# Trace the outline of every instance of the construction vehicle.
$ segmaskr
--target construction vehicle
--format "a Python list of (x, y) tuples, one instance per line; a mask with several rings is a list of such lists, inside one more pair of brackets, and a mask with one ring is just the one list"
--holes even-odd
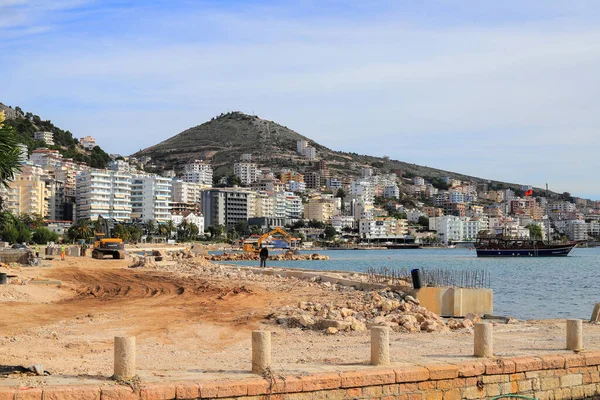
[(259, 252), (263, 246), (263, 242), (265, 242), (271, 237), (275, 234), (279, 234), (283, 236), (286, 243), (287, 241), (287, 247), (276, 246), (282, 248), (287, 248), (292, 249), (296, 248), (300, 240), (299, 238), (294, 238), (288, 233), (284, 230), (278, 227), (277, 227), (270, 231), (266, 233), (259, 236), (256, 242), (250, 241), (248, 240), (244, 242), (244, 250), (248, 252)]
[(95, 232), (95, 240), (92, 251), (92, 258), (98, 259), (102, 259), (107, 255), (111, 255), (113, 259), (125, 259), (124, 243), (123, 243), (122, 239), (113, 237), (114, 226), (116, 221), (113, 219), (106, 219), (99, 215), (98, 220), (99, 230)]

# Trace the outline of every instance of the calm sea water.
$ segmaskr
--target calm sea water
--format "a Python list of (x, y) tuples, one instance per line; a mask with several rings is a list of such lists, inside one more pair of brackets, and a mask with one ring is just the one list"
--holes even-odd
[[(600, 262), (600, 248), (575, 248), (568, 257), (548, 258), (477, 258), (474, 250), (462, 249), (371, 250), (350, 250), (318, 251), (331, 257), (329, 261), (299, 261), (269, 262), (270, 266), (319, 270), (343, 270), (364, 272), (368, 267), (445, 269), (456, 270), (482, 270), (489, 271), (491, 275), (491, 287), (494, 291), (494, 314), (524, 319), (576, 318), (589, 319), (595, 302), (600, 302), (600, 284), (598, 277)], [(237, 262), (242, 265), (258, 265), (258, 262)]]

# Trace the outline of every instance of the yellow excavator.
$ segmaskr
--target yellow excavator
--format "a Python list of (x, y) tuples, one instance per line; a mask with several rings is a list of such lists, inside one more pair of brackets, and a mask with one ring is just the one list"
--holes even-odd
[(99, 259), (103, 259), (106, 255), (110, 255), (114, 259), (125, 259), (124, 243), (123, 243), (122, 239), (113, 237), (112, 235), (114, 227), (114, 220), (108, 220), (99, 215), (98, 220), (99, 230), (95, 232), (95, 240), (92, 251), (92, 258)]
[(256, 243), (244, 243), (244, 250), (248, 252), (260, 252), (260, 250), (264, 241), (275, 234), (279, 234), (283, 236), (288, 243), (290, 248), (294, 249), (300, 239), (292, 237), (291, 235), (284, 230), (278, 227), (277, 227), (270, 231), (261, 235), (258, 239)]

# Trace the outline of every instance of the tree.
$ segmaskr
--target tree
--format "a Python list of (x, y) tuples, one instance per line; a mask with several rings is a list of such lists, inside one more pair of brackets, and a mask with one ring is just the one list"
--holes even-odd
[(175, 232), (176, 232), (177, 228), (173, 220), (172, 221), (171, 219), (166, 222), (165, 227), (167, 234), (167, 235), (169, 239), (172, 238), (172, 233)]
[(69, 228), (67, 232), (67, 236), (70, 240), (74, 241), (82, 239), (86, 241), (94, 236), (94, 225), (92, 221), (88, 219), (80, 219), (73, 225)]
[(120, 224), (116, 224), (113, 229), (112, 233), (114, 237), (119, 238), (126, 242), (130, 240), (131, 235), (129, 230), (126, 225)]
[(342, 199), (346, 197), (346, 193), (345, 193), (344, 189), (340, 188), (339, 187), (335, 195), (336, 198), (342, 198)]
[(543, 234), (541, 226), (537, 224), (530, 224), (525, 227), (529, 230), (530, 234), (531, 237), (537, 239), (541, 239)]
[(51, 242), (58, 242), (59, 236), (57, 233), (52, 231), (47, 228), (43, 227), (39, 227), (33, 230), (32, 237), (32, 241), (37, 244), (45, 244)]
[(326, 226), (324, 230), (325, 238), (329, 240), (333, 239), (337, 234), (337, 232), (335, 228), (333, 226), (329, 225), (327, 226)]
[(154, 234), (156, 230), (156, 224), (154, 220), (150, 219), (151, 220), (146, 221), (145, 226), (145, 230), (147, 235), (150, 236)]
[(425, 216), (420, 216), (418, 219), (418, 224), (420, 225), (428, 228), (429, 226), (429, 218)]
[(20, 150), (18, 146), (18, 141), (13, 129), (10, 127), (4, 127), (3, 124), (5, 117), (3, 110), (0, 114), (0, 183), (6, 187), (8, 187), (8, 182), (14, 180), (15, 173), (20, 170)]
[(141, 238), (143, 234), (142, 229), (137, 225), (131, 225), (127, 227), (129, 233), (130, 241), (135, 242), (137, 243)]

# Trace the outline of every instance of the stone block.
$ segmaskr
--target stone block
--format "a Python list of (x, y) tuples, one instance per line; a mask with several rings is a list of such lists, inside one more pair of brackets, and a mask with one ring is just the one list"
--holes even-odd
[(15, 389), (14, 400), (43, 400), (43, 389), (38, 387), (36, 388), (23, 387)]
[(518, 381), (518, 391), (521, 392), (525, 392), (533, 390), (532, 381), (530, 380), (522, 380)]
[(370, 386), (391, 384), (396, 382), (396, 376), (394, 370), (390, 369), (383, 370), (375, 370), (371, 371), (367, 370), (352, 372), (340, 373), (341, 381), (341, 387), (344, 388), (364, 386)]
[(587, 366), (593, 366), (600, 365), (600, 351), (596, 351), (592, 352), (587, 352), (583, 353), (584, 359), (585, 357), (585, 362)]
[(446, 364), (448, 365), (439, 364), (441, 365), (437, 365), (425, 366), (429, 371), (429, 379), (433, 380), (446, 379), (452, 379), (458, 377), (458, 367), (455, 365)]
[(400, 393), (406, 393), (411, 392), (418, 391), (418, 384), (416, 383), (401, 383), (403, 384), (399, 384), (399, 387)]
[(192, 382), (182, 382), (176, 384), (176, 399), (196, 399), (200, 397), (200, 387), (198, 383)]
[(552, 390), (548, 390), (550, 391), (534, 391), (534, 395), (536, 400), (554, 400), (554, 391)]
[(575, 386), (584, 384), (583, 383), (583, 378), (582, 374), (567, 374), (569, 375), (561, 376), (560, 379), (560, 384), (562, 388)]
[(350, 388), (346, 390), (346, 396), (349, 398), (357, 398), (362, 396), (362, 388)]
[(565, 368), (582, 367), (586, 365), (586, 363), (585, 358), (583, 354), (566, 354), (564, 355), (565, 361)]
[(486, 397), (492, 397), (499, 396), (501, 393), (501, 386), (498, 382), (494, 384), (485, 384), (484, 388)]
[(557, 388), (559, 389), (555, 389), (554, 392), (555, 399), (570, 399), (571, 397), (571, 392), (570, 388)]
[(546, 377), (540, 379), (540, 384), (541, 390), (552, 390), (560, 387), (560, 378), (558, 377)]
[(511, 359), (515, 364), (515, 372), (522, 372), (529, 371), (538, 370), (542, 369), (542, 360), (537, 357), (515, 357)]
[(542, 355), (538, 357), (542, 360), (542, 368), (546, 370), (551, 369), (557, 369), (564, 368), (565, 362), (565, 360), (563, 356), (554, 354), (549, 354), (551, 355)]
[(508, 375), (485, 375), (481, 377), (481, 379), (484, 384), (495, 383), (503, 383), (511, 381)]
[(200, 394), (202, 398), (217, 398), (230, 397), (247, 396), (247, 385), (245, 381), (234, 381), (232, 382), (204, 383), (200, 383)]
[(367, 398), (378, 398), (382, 396), (383, 394), (383, 390), (382, 386), (371, 386), (363, 388), (363, 396)]
[(175, 384), (163, 383), (159, 384), (155, 384), (145, 385), (141, 390), (140, 396), (141, 400), (169, 400), (176, 399), (176, 388)]
[(383, 394), (386, 395), (396, 395), (400, 393), (399, 386), (398, 384), (391, 384), (389, 385), (384, 385), (383, 388)]
[(89, 385), (74, 385), (72, 386), (48, 386), (43, 389), (45, 400), (100, 400), (100, 396), (101, 392), (100, 387)]
[(102, 387), (101, 392), (101, 400), (139, 400), (140, 396), (139, 392), (135, 392), (131, 387), (127, 386), (119, 386), (115, 385), (113, 386)]
[(15, 388), (4, 387), (0, 387), (0, 400), (14, 400), (15, 396)]
[(318, 374), (305, 376), (301, 377), (302, 385), (302, 392), (322, 390), (337, 389), (341, 387), (341, 378), (339, 374), (328, 373), (330, 374)]
[(465, 399), (479, 399), (484, 397), (485, 393), (482, 389), (480, 389), (476, 386), (471, 386), (464, 389), (463, 388), (462, 397)]
[(408, 394), (408, 400), (423, 400), (423, 395), (419, 393), (412, 393)]
[(448, 390), (447, 390), (443, 392), (443, 400), (460, 400), (462, 399), (461, 390), (462, 389), (456, 388)]
[(509, 374), (515, 372), (515, 364), (513, 360), (507, 359), (498, 359), (494, 360), (488, 360), (482, 361), (486, 369), (485, 373), (488, 375), (501, 374)]
[(429, 391), (436, 388), (436, 382), (434, 381), (426, 381), (418, 383), (418, 389), (421, 391)]
[(427, 400), (442, 400), (443, 398), (443, 392), (440, 390), (433, 390), (425, 393), (424, 399)]
[(585, 397), (585, 391), (583, 386), (575, 386), (571, 388), (571, 395), (573, 399), (581, 399)]
[(429, 379), (430, 374), (428, 368), (418, 367), (404, 367), (400, 369), (395, 369), (396, 383), (415, 382), (424, 381)]
[(453, 379), (441, 380), (436, 381), (436, 387), (439, 389), (444, 389), (442, 390), (448, 389), (464, 387), (465, 385), (466, 380), (463, 378), (457, 378)]
[(583, 386), (586, 398), (590, 398), (600, 393), (598, 392), (595, 384), (588, 384), (590, 385), (585, 385)]
[(458, 377), (470, 377), (482, 375), (484, 374), (486, 369), (485, 365), (481, 362), (467, 362), (463, 363), (457, 364), (458, 370)]

